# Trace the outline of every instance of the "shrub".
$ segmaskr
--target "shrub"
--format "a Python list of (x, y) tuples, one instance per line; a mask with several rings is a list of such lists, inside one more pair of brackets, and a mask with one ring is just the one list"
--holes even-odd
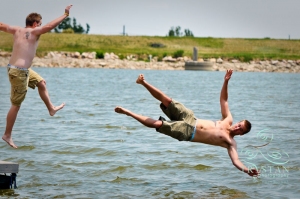
[(118, 54), (119, 59), (122, 60), (126, 57), (122, 54)]
[(241, 61), (245, 62), (249, 62), (253, 60), (253, 57), (250, 55), (246, 55), (242, 57), (241, 60)]
[(183, 57), (184, 51), (185, 50), (178, 50), (174, 52), (173, 56), (174, 58)]
[(96, 51), (96, 58), (101, 59), (105, 58), (104, 57), (104, 53), (102, 52)]

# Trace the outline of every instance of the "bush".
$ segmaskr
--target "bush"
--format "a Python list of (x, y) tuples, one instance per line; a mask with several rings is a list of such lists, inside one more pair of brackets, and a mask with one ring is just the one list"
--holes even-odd
[(253, 57), (250, 55), (246, 55), (242, 57), (241, 60), (241, 61), (245, 62), (249, 62), (253, 60)]
[(183, 57), (184, 51), (185, 50), (179, 50), (175, 52), (174, 52), (173, 56), (174, 58)]
[(122, 54), (118, 54), (119, 59), (122, 60), (126, 57)]
[(105, 58), (104, 57), (104, 53), (102, 52), (96, 51), (96, 58), (101, 59)]

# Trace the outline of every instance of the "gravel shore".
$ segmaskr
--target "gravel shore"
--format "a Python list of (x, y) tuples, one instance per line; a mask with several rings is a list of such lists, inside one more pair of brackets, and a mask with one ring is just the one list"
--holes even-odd
[[(138, 61), (133, 58), (129, 57), (122, 60), (112, 53), (110, 54), (106, 53), (104, 59), (95, 59), (95, 55), (77, 56), (72, 56), (65, 53), (53, 53), (53, 52), (42, 58), (35, 57), (33, 61), (32, 66), (39, 67), (47, 67), (54, 68), (52, 67), (71, 68), (98, 68), (121, 69), (137, 69), (160, 70), (185, 70), (185, 65), (186, 61), (191, 61), (191, 59), (187, 57), (175, 59), (171, 57), (164, 58), (163, 61), (158, 61), (154, 58), (148, 62), (142, 61)], [(252, 61), (248, 63), (244, 63), (237, 60), (224, 61), (220, 58), (216, 59), (212, 58), (204, 61), (212, 63), (211, 70), (218, 71), (223, 71), (229, 69), (233, 69), (234, 71), (257, 72), (272, 72), (295, 73), (300, 73), (300, 60), (281, 60), (259, 61)], [(0, 54), (0, 66), (4, 67), (9, 63), (10, 54), (2, 52)], [(202, 62), (201, 58), (198, 62)]]

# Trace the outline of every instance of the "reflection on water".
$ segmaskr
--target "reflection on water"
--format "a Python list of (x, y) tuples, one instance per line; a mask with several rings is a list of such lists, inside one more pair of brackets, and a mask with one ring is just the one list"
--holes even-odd
[[(257, 134), (264, 129), (268, 129), (273, 136), (272, 142), (259, 150), (268, 150), (275, 147), (285, 151), (289, 156), (289, 161), (284, 165), (288, 172), (288, 178), (264, 177), (253, 179), (236, 169), (232, 164), (225, 149), (203, 144), (180, 142), (145, 127), (128, 117), (114, 113), (114, 107), (120, 105), (141, 114), (156, 118), (163, 114), (159, 108), (159, 103), (141, 86), (134, 83), (139, 73), (144, 73), (147, 80), (175, 99), (192, 109), (198, 118), (216, 120), (220, 119), (219, 95), (223, 80), (224, 72), (182, 71), (148, 71), (128, 70), (35, 68), (47, 81), (47, 85), (53, 103), (58, 104), (66, 101), (66, 106), (53, 117), (50, 117), (36, 90), (30, 90), (21, 108), (14, 128), (13, 137), (19, 148), (15, 150), (7, 146), (3, 141), (0, 145), (1, 160), (20, 163), (20, 172), (17, 177), (18, 190), (0, 190), (0, 197), (4, 198), (14, 196), (20, 198), (100, 198), (142, 198), (197, 198), (201, 197), (224, 198), (260, 198), (281, 196), (295, 198), (300, 194), (297, 186), (299, 182), (299, 133), (297, 127), (300, 120), (299, 111), (300, 79), (298, 74), (259, 73), (234, 73), (229, 84), (229, 103), (235, 122), (244, 119), (251, 120), (253, 127), (251, 133), (236, 138), (241, 160), (247, 162), (247, 155), (241, 150), (250, 146), (261, 146), (267, 141), (258, 139)], [(9, 96), (10, 91), (5, 68), (0, 68), (0, 126), (3, 133), (5, 126), (6, 114), (10, 107)], [(250, 161), (260, 167), (269, 168), (271, 163), (262, 157), (257, 156)]]

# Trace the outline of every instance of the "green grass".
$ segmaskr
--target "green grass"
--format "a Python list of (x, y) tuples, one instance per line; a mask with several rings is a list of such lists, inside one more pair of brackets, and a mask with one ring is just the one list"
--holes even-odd
[[(108, 52), (112, 52), (116, 54), (121, 54), (123, 58), (131, 54), (138, 55), (138, 59), (143, 60), (147, 60), (147, 56), (151, 54), (160, 58), (159, 59), (168, 55), (172, 56), (181, 54), (192, 57), (193, 48), (197, 46), (199, 58), (216, 58), (220, 57), (224, 59), (238, 59), (246, 62), (258, 59), (300, 59), (300, 40), (283, 40), (267, 38), (259, 39), (253, 38), (249, 39), (231, 38), (215, 38), (209, 37), (205, 38), (189, 37), (175, 37), (143, 36), (119, 36), (97, 35), (73, 34), (64, 34), (48, 33), (41, 36), (37, 53), (38, 56), (42, 56), (51, 51), (89, 52), (96, 51), (99, 58), (103, 57), (103, 53)], [(12, 35), (0, 32), (0, 49), (6, 51), (11, 51), (13, 39)], [(163, 45), (162, 47), (156, 48), (149, 45), (154, 43)]]

